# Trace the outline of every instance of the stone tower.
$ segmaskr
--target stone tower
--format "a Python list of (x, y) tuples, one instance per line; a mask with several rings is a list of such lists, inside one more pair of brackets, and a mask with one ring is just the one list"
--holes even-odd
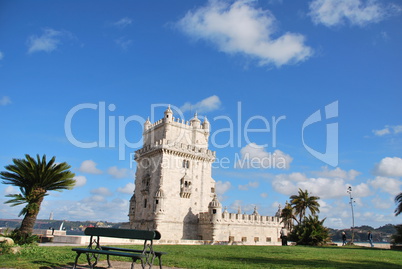
[(137, 163), (137, 168), (135, 178), (135, 191), (130, 201), (129, 219), (131, 229), (156, 229), (163, 235), (163, 239), (169, 240), (188, 239), (202, 239), (198, 225), (198, 217), (200, 213), (209, 211), (210, 202), (215, 196), (215, 182), (211, 176), (211, 166), (215, 159), (215, 152), (208, 150), (208, 141), (210, 133), (210, 124), (206, 118), (201, 122), (196, 113), (189, 123), (181, 119), (175, 119), (169, 105), (162, 119), (152, 123), (148, 120), (144, 123), (143, 142), (143, 147), (135, 152), (135, 159)]

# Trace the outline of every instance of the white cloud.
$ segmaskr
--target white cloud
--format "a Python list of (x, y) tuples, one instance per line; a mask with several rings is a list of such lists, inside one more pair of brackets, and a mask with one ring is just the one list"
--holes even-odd
[(314, 0), (309, 4), (310, 11), (310, 15), (315, 24), (322, 24), (329, 27), (348, 23), (352, 25), (363, 26), (383, 20), (394, 13), (399, 12), (399, 8), (395, 5), (384, 6), (384, 5), (375, 0), (365, 1), (367, 0)]
[(123, 187), (119, 187), (117, 190), (118, 192), (128, 194), (133, 194), (135, 188), (135, 184), (133, 183), (128, 183)]
[(91, 201), (99, 203), (104, 202), (106, 202), (107, 201), (104, 195), (96, 194), (94, 195), (89, 198), (82, 200), (85, 202)]
[[(359, 199), (359, 198), (368, 196), (372, 194), (368, 185), (369, 184), (364, 183), (360, 183), (359, 185), (354, 186), (353, 191), (353, 197), (355, 197), (356, 203)], [(349, 184), (348, 186), (350, 186)]]
[[(285, 195), (292, 195), (297, 193), (299, 188), (303, 190), (308, 190), (310, 194), (317, 196), (323, 199), (327, 199), (334, 198), (343, 197), (347, 195), (347, 188), (351, 185), (346, 183), (344, 179), (340, 178), (322, 178), (324, 177), (312, 178), (314, 177), (309, 178), (304, 175), (300, 173), (294, 173), (290, 174), (284, 174), (276, 175), (273, 180), (272, 183), (273, 188), (278, 192)], [(353, 193), (354, 197), (364, 197), (370, 195), (370, 191), (369, 187), (366, 183), (362, 183), (353, 187)]]
[(402, 125), (397, 125), (399, 126), (392, 126), (392, 128), (394, 132), (394, 134), (402, 133)]
[(385, 223), (389, 223), (393, 221), (395, 218), (396, 217), (392, 214), (387, 215), (375, 213), (373, 212), (366, 212), (362, 214), (356, 214), (355, 217), (358, 218), (361, 223), (365, 223), (374, 222), (376, 223), (371, 225), (384, 225)]
[(76, 182), (75, 187), (80, 187), (85, 185), (87, 181), (86, 177), (84, 176), (75, 176), (74, 179)]
[(120, 20), (113, 23), (111, 24), (114, 26), (121, 28), (123, 28), (132, 24), (132, 19), (128, 18), (129, 17), (125, 17), (121, 19)]
[(0, 106), (4, 106), (12, 103), (11, 102), (11, 101), (9, 97), (8, 96), (4, 96), (0, 98)]
[(250, 182), (247, 184), (243, 185), (239, 185), (238, 188), (240, 190), (248, 190), (250, 188), (256, 188), (260, 185), (259, 184), (258, 182)]
[(309, 179), (305, 174), (298, 172), (294, 172), (290, 174), (280, 174), (275, 176), (276, 179), (279, 180), (289, 180), (295, 182), (299, 182), (308, 181)]
[(254, 211), (255, 205), (249, 204), (244, 204), (242, 200), (235, 200), (229, 207), (229, 208), (232, 212), (236, 212), (237, 213), (240, 208), (241, 213), (244, 214), (242, 213), (250, 214)]
[(387, 125), (382, 129), (376, 130), (372, 130), (373, 134), (377, 136), (382, 136), (392, 134), (397, 134), (402, 133), (402, 125), (398, 125), (394, 126)]
[(216, 110), (220, 108), (221, 102), (218, 96), (214, 95), (209, 97), (208, 97), (195, 104), (191, 104), (190, 102), (186, 102), (184, 105), (180, 107), (181, 112), (192, 111), (202, 113), (210, 112)]
[(216, 192), (218, 195), (222, 195), (231, 188), (231, 183), (228, 181), (224, 182), (220, 181), (217, 181), (216, 184)]
[(322, 171), (315, 171), (311, 173), (320, 177), (339, 178), (347, 179), (350, 180), (354, 180), (356, 177), (357, 176), (361, 174), (361, 173), (353, 169), (352, 169), (348, 171), (342, 170), (342, 169), (338, 167), (332, 170), (330, 170), (329, 171), (328, 166), (324, 166), (323, 168), (322, 166)]
[(193, 11), (189, 11), (178, 23), (179, 28), (188, 35), (198, 39), (202, 39), (208, 41), (217, 46), (220, 51), (230, 54), (240, 54), (248, 56), (258, 60), (260, 65), (269, 65), (273, 64), (279, 67), (285, 64), (297, 63), (305, 60), (312, 55), (312, 49), (305, 45), (305, 37), (300, 34), (288, 32), (275, 38), (273, 36), (277, 30), (276, 20), (270, 11), (254, 7), (253, 1), (243, 1), (241, 0), (231, 3), (227, 1), (211, 0), (208, 4)]
[(376, 197), (371, 200), (371, 201), (373, 204), (375, 208), (382, 209), (388, 209), (392, 207), (392, 203), (390, 201), (384, 200), (377, 196)]
[(18, 191), (12, 186), (7, 186), (4, 190), (4, 194), (6, 195), (11, 194), (16, 194)]
[(269, 196), (268, 193), (264, 193), (266, 192), (262, 193), (261, 192), (260, 197), (265, 198), (267, 198)]
[[(46, 198), (43, 202), (37, 219), (48, 219), (51, 212), (54, 212), (54, 218), (60, 220), (67, 219), (71, 221), (97, 221), (120, 222), (128, 222), (128, 218), (127, 216), (129, 205), (129, 199), (120, 198), (116, 198), (109, 200), (102, 196), (98, 195), (94, 195), (84, 198), (80, 201), (72, 200), (50, 200)], [(4, 218), (8, 218), (13, 219), (17, 217), (23, 206), (17, 206), (13, 207), (7, 206), (2, 206), (0, 209), (0, 215)], [(3, 204), (5, 200), (0, 197), (0, 204)]]
[(120, 169), (116, 166), (112, 166), (114, 167), (110, 167), (107, 171), (108, 174), (115, 178), (126, 178), (130, 176), (129, 173), (130, 170), (126, 168), (122, 168)]
[(251, 142), (240, 150), (241, 158), (238, 160), (236, 160), (235, 167), (238, 168), (253, 168), (276, 169), (290, 169), (290, 163), (294, 160), (291, 156), (277, 149), (273, 153), (265, 151), (264, 147)]
[(324, 225), (327, 227), (335, 228), (336, 229), (340, 229), (345, 228), (345, 224), (343, 223), (343, 219), (341, 218), (327, 218)]
[(394, 196), (400, 193), (401, 189), (402, 181), (397, 179), (393, 178), (378, 176), (373, 180), (370, 180), (369, 183), (372, 186), (377, 189), (379, 189), (390, 194)]
[(386, 128), (378, 130), (373, 130), (373, 133), (377, 136), (382, 136), (388, 134), (390, 134), (390, 129), (391, 128), (387, 127)]
[(79, 169), (78, 169), (80, 172), (92, 174), (102, 174), (103, 172), (97, 168), (96, 167), (97, 164), (94, 161), (90, 160), (86, 160), (84, 161), (83, 161)]
[(49, 52), (56, 50), (61, 41), (62, 32), (54, 30), (50, 28), (48, 28), (43, 30), (43, 34), (40, 36), (33, 35), (29, 37), (28, 42), (28, 53), (30, 54), (36, 52), (42, 51)]
[(115, 40), (116, 45), (117, 45), (123, 49), (123, 50), (127, 50), (132, 44), (132, 40), (126, 38), (126, 37), (122, 37)]
[(386, 157), (379, 162), (381, 163), (376, 164), (373, 172), (376, 175), (388, 177), (402, 177), (402, 159), (398, 157)]
[(113, 195), (111, 191), (108, 188), (104, 187), (99, 187), (99, 188), (91, 190), (91, 194), (102, 196), (111, 196)]
[(82, 199), (81, 201), (62, 201), (55, 203), (49, 203), (41, 208), (39, 215), (39, 218), (48, 218), (50, 212), (54, 212), (55, 219), (68, 219), (72, 221), (77, 220), (81, 221), (86, 220), (97, 221), (104, 220), (112, 222), (127, 222), (128, 218), (127, 216), (129, 200), (117, 198), (110, 201), (106, 200), (103, 196), (95, 195), (90, 197)]
[(4, 57), (4, 53), (0, 51), (0, 59), (1, 61)]

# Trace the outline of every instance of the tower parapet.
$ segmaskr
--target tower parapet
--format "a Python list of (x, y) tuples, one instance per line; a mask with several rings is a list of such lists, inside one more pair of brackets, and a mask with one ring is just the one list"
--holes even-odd
[[(150, 124), (149, 129), (160, 127), (163, 123), (169, 123), (173, 125), (174, 126), (180, 127), (188, 129), (192, 129), (196, 126), (196, 129), (204, 130), (208, 130), (208, 132), (210, 128), (210, 124), (208, 120), (204, 117), (205, 119), (203, 123), (198, 126), (198, 124), (192, 124), (194, 117), (191, 121), (185, 121), (184, 119), (178, 118), (171, 116), (170, 121), (166, 120), (167, 118), (162, 119), (158, 120), (153, 123)], [(201, 123), (197, 115), (197, 120), (194, 121), (195, 122), (199, 121)], [(143, 131), (148, 131), (148, 129), (146, 130)]]
[(180, 156), (193, 159), (206, 160), (211, 162), (215, 161), (216, 152), (208, 149), (186, 144), (178, 142), (173, 142), (166, 139), (162, 139), (135, 151), (135, 155), (134, 159), (136, 160), (141, 157), (143, 157), (157, 153), (162, 150), (163, 151), (169, 151), (169, 153)]
[[(266, 216), (251, 214), (226, 213), (224, 212), (216, 216), (216, 222), (224, 224), (225, 223), (249, 224), (257, 224), (263, 226), (267, 226), (278, 225), (281, 223), (281, 219), (279, 217), (271, 216)], [(209, 212), (202, 212), (199, 217), (200, 223), (211, 223), (212, 219), (212, 214)]]

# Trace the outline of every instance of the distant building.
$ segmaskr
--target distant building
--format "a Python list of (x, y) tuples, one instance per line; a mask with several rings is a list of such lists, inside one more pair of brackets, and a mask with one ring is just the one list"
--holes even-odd
[(279, 240), (279, 235), (281, 224), (278, 216), (260, 216), (256, 208), (252, 214), (230, 213), (226, 210), (222, 211), (222, 207), (216, 195), (215, 189), (216, 185), (211, 173), (211, 166), (215, 159), (215, 152), (208, 149), (208, 143), (210, 132), (210, 124), (206, 117), (201, 121), (196, 114), (188, 123), (181, 119), (175, 119), (170, 106), (164, 113), (164, 118), (152, 123), (148, 120), (144, 123), (143, 142), (143, 147), (135, 152), (135, 159), (137, 163), (137, 169), (135, 177), (135, 191), (130, 201), (129, 219), (131, 229), (155, 229), (161, 232), (163, 240), (176, 242), (182, 240), (205, 240), (215, 242), (240, 242), (244, 244), (277, 244)]
[(49, 220), (53, 220), (54, 218), (53, 212), (51, 212), (49, 218)]

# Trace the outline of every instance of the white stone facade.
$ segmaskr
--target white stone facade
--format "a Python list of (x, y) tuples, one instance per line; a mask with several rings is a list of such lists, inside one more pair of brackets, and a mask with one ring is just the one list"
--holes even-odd
[(211, 166), (215, 159), (215, 152), (208, 149), (208, 141), (210, 133), (210, 124), (205, 116), (203, 123), (198, 119), (197, 113), (189, 123), (173, 117), (173, 113), (170, 107), (164, 112), (164, 118), (152, 124), (149, 120), (145, 121), (143, 136), (144, 146), (135, 152), (135, 159), (137, 163), (137, 169), (135, 177), (135, 191), (130, 201), (129, 219), (131, 229), (155, 229), (162, 233), (162, 240), (204, 240), (214, 242), (240, 242), (244, 244), (277, 244), (281, 225), (278, 217), (260, 216), (256, 211), (251, 215), (223, 212), (215, 193), (215, 182), (211, 174)]

